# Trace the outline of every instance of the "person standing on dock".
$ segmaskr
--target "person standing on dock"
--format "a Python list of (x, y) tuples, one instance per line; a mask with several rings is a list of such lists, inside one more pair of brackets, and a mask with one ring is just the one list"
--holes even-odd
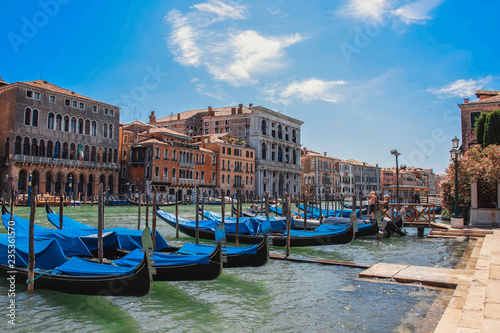
[(372, 191), (367, 198), (369, 207), (368, 208), (368, 213), (371, 214), (371, 218), (374, 219), (375, 217), (375, 209), (376, 195), (374, 191)]

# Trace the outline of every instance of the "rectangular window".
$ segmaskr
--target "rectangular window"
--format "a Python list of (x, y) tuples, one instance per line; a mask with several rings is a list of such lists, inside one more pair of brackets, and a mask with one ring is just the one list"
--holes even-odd
[(219, 133), (219, 129), (215, 129), (215, 133)]
[(227, 120), (226, 119), (225, 124), (229, 124), (229, 120)]
[(70, 100), (69, 99), (65, 99), (65, 106), (70, 106)]
[(72, 106), (73, 108), (77, 108), (77, 101), (72, 101)]
[(229, 127), (226, 127), (225, 130), (228, 134), (230, 131)]
[(215, 121), (215, 126), (218, 126), (219, 125), (219, 121)]
[(107, 115), (109, 110), (106, 108), (104, 108), (104, 114)]
[(111, 109), (108, 111), (110, 112), (110, 116), (114, 116), (114, 111), (115, 110)]
[(209, 126), (209, 122), (205, 122), (205, 126), (208, 127)]
[(97, 106), (93, 105), (92, 107), (92, 111), (95, 112), (97, 112)]
[(84, 103), (82, 102), (79, 103), (79, 108), (82, 109), (84, 109)]
[(209, 130), (207, 129), (205, 129), (205, 135), (208, 135), (209, 134)]
[(481, 112), (471, 112), (470, 114), (471, 124), (471, 128), (475, 129), (475, 124), (477, 120), (481, 114)]
[(49, 102), (51, 103), (55, 103), (56, 101), (56, 100), (55, 96), (51, 96), (53, 95), (49, 96)]
[(36, 99), (40, 99), (40, 94), (38, 92), (34, 92), (34, 98)]
[(26, 95), (26, 97), (31, 98), (33, 98), (33, 91), (27, 90)]

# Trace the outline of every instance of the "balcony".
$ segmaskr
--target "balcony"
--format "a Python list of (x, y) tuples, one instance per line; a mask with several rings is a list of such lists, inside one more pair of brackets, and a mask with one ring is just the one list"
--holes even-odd
[(115, 170), (120, 170), (120, 164), (110, 163), (103, 163), (99, 166), (99, 162), (82, 161), (81, 163), (77, 160), (69, 160), (57, 158), (52, 159), (47, 157), (28, 156), (22, 155), (15, 155), (11, 158), (14, 162), (35, 163), (40, 164), (69, 166), (78, 167), (97, 168)]
[(187, 184), (194, 185), (195, 183), (194, 179), (179, 178), (179, 184)]
[(179, 167), (183, 167), (192, 168), (194, 169), (195, 167), (195, 163), (190, 162), (186, 162), (183, 161), (179, 162)]

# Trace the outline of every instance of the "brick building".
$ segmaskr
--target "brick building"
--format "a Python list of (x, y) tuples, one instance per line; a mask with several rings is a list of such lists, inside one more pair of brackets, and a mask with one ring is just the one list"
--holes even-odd
[[(119, 108), (81, 95), (42, 80), (26, 82), (17, 82), (10, 84), (0, 81), (0, 113), (3, 120), (0, 124), (0, 139), (3, 143), (0, 147), (0, 176), (4, 179), (2, 189), (7, 190), (11, 184), (20, 194), (27, 193), (29, 175), (32, 175), (32, 184), (38, 186), (39, 193), (58, 193), (62, 188), (68, 194), (70, 182), (73, 182), (73, 193), (90, 196), (98, 192), (99, 183), (103, 183), (112, 195), (117, 192), (119, 167), (118, 158)], [(83, 156), (80, 161), (80, 151)]]
[(235, 140), (228, 132), (221, 134), (213, 134), (194, 138), (199, 140), (201, 147), (218, 153), (217, 163), (216, 178), (217, 194), (222, 193), (227, 196), (231, 196), (239, 189), (246, 200), (255, 196), (255, 150), (247, 145)]
[(379, 192), (381, 191), (381, 168), (377, 165), (371, 165), (365, 162), (350, 159), (348, 160), (339, 160), (340, 189), (341, 193), (345, 195), (359, 194), (361, 192), (364, 196), (372, 191)]
[(120, 126), (120, 162), (121, 166), (120, 179), (120, 191), (123, 193), (140, 191), (141, 192), (150, 193), (152, 186), (156, 186), (159, 195), (163, 195), (173, 199), (176, 191), (179, 199), (190, 197), (194, 188), (206, 189), (208, 196), (216, 195), (216, 176), (217, 154), (193, 142), (193, 138), (169, 129), (155, 126), (138, 121), (129, 124)]
[(489, 113), (500, 108), (500, 91), (496, 90), (476, 90), (475, 93), (479, 100), (471, 102), (469, 102), (469, 99), (464, 99), (464, 103), (458, 105), (461, 111), (462, 142), (462, 152), (464, 153), (468, 150), (470, 146), (477, 144), (475, 129), (475, 123), (478, 117), (483, 113)]
[(326, 151), (323, 155), (317, 152), (303, 148), (301, 151), (301, 163), (304, 168), (302, 171), (302, 194), (312, 195), (314, 197), (320, 197), (325, 199), (327, 194), (330, 199), (336, 194), (340, 193), (339, 158), (328, 157)]

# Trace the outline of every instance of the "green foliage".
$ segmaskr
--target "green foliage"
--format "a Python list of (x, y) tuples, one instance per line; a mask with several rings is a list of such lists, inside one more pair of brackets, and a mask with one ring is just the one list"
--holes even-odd
[[(458, 172), (458, 203), (460, 214), (464, 217), (465, 221), (468, 221), (471, 200), (470, 185), (474, 179), (478, 181), (478, 196), (479, 202), (490, 203), (496, 201), (496, 190), (497, 182), (500, 178), (500, 145), (493, 144), (483, 149), (479, 146), (471, 147), (463, 157), (459, 163)], [(452, 211), (454, 210), (455, 197), (455, 166), (452, 162), (446, 171), (446, 179), (441, 183), (442, 189), (442, 204), (443, 208)]]
[(488, 114), (483, 112), (477, 119), (475, 125), (476, 139), (478, 143), (481, 147), (485, 147), (483, 146), (484, 138), (484, 129), (486, 120), (488, 116)]
[(483, 147), (486, 147), (492, 144), (500, 144), (500, 110), (495, 110), (488, 115), (484, 126), (484, 134)]

